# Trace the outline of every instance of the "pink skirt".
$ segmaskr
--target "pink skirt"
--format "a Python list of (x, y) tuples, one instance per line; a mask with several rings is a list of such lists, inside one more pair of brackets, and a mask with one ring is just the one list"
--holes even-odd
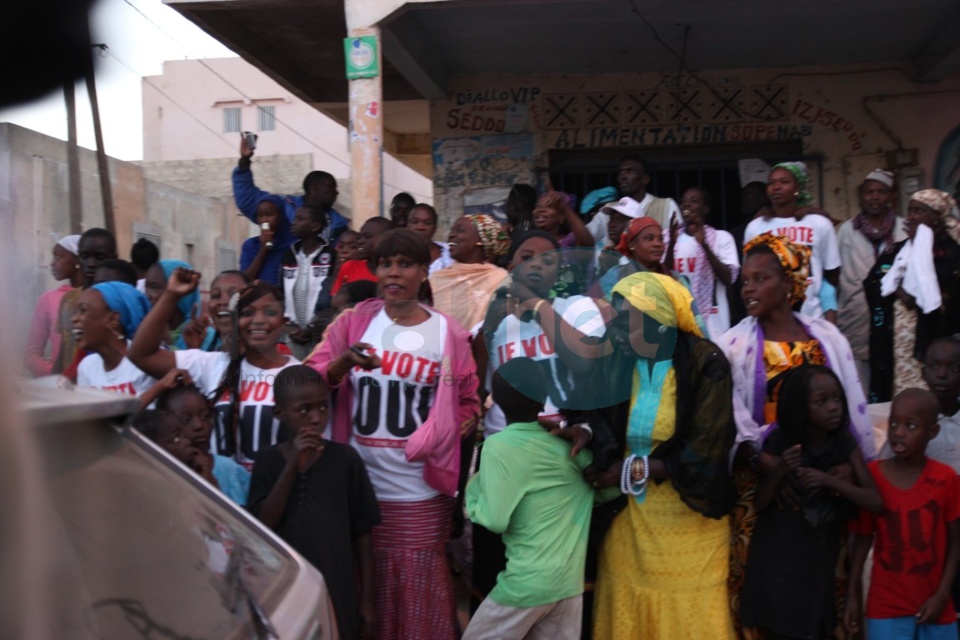
[(419, 502), (379, 502), (382, 522), (373, 529), (371, 537), (376, 571), (376, 603), (379, 619), (380, 640), (453, 640), (457, 639), (456, 604), (450, 566), (446, 554), (446, 545), (451, 536), (454, 499), (446, 495)]

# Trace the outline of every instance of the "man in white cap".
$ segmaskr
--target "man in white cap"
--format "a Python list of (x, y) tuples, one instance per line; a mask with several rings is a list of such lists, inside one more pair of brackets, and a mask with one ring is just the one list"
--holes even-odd
[(837, 325), (850, 342), (865, 391), (869, 390), (869, 340), (871, 319), (862, 282), (874, 265), (878, 256), (892, 243), (902, 240), (906, 237), (903, 227), (892, 207), (894, 192), (894, 174), (883, 169), (876, 169), (868, 174), (858, 189), (861, 211), (841, 226), (837, 237), (841, 259), (841, 269), (839, 281), (839, 307), (837, 317)]
[(643, 216), (643, 208), (640, 203), (629, 197), (622, 197), (619, 201), (608, 204), (600, 209), (597, 218), (601, 215), (606, 216), (606, 242), (603, 248), (614, 248), (618, 243), (623, 232), (632, 220)]
[[(617, 177), (617, 188), (621, 196), (631, 199), (639, 205), (639, 214), (631, 217), (648, 216), (657, 221), (663, 229), (668, 229), (672, 220), (680, 221), (680, 211), (676, 202), (669, 198), (658, 198), (646, 192), (651, 178), (643, 161), (633, 156), (627, 156), (620, 161)], [(608, 234), (607, 228), (609, 217), (604, 207), (586, 226), (602, 248), (617, 243)], [(623, 224), (629, 223), (629, 219)]]

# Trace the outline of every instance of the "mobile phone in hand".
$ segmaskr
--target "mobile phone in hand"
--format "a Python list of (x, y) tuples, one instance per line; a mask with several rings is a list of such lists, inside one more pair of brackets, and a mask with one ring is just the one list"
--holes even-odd
[(371, 356), (358, 347), (356, 346), (350, 346), (349, 349), (357, 355), (363, 359), (367, 359)]

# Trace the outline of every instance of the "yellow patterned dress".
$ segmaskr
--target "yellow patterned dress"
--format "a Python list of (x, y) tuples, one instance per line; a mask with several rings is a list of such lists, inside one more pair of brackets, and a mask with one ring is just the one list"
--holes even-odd
[[(594, 638), (598, 640), (630, 639), (719, 640), (733, 638), (733, 632), (727, 590), (729, 562), (730, 526), (727, 517), (720, 520), (705, 517), (686, 506), (669, 482), (650, 482), (642, 505), (630, 495), (627, 507), (616, 516), (606, 536), (600, 552), (594, 611)], [(647, 399), (659, 397), (652, 434), (654, 449), (674, 434), (676, 408), (676, 386), (675, 373), (671, 365), (660, 389), (646, 391)], [(632, 407), (643, 398), (634, 393)]]

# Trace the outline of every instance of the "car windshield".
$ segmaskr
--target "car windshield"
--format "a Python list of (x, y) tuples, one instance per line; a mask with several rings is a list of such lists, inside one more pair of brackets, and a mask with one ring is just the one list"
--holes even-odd
[(72, 638), (206, 638), (257, 637), (250, 610), (260, 607), (268, 616), (296, 578), (297, 564), (279, 545), (257, 533), (243, 518), (230, 511), (213, 495), (198, 488), (196, 480), (170, 460), (156, 454), (133, 433), (118, 430), (103, 422), (36, 427), (53, 509), (54, 556), (49, 562), (51, 588), (63, 592), (50, 595), (68, 606), (57, 609), (66, 635)]

